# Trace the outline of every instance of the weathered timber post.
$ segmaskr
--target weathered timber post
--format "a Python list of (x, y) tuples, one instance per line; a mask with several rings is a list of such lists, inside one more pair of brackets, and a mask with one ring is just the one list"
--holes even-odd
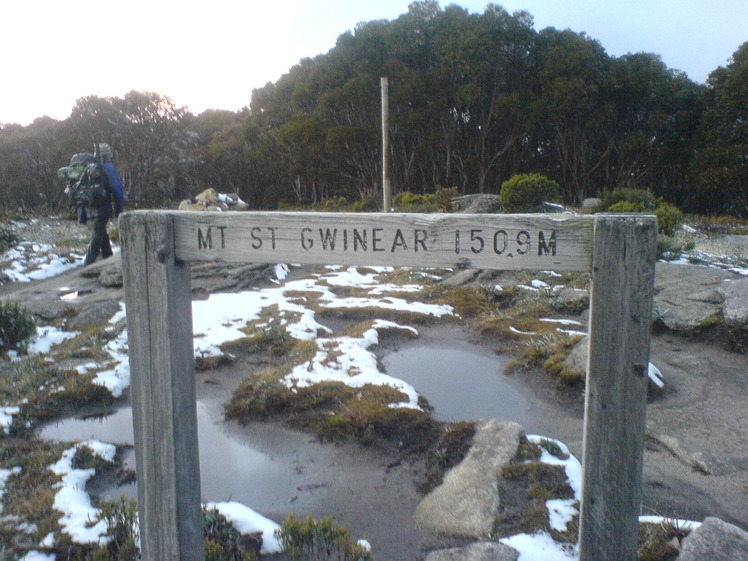
[(195, 392), (189, 264), (175, 259), (173, 217), (165, 213), (126, 213), (121, 218), (122, 256), (128, 328), (131, 389), (138, 483), (138, 503), (142, 559), (146, 561), (202, 561), (204, 557)]
[(651, 317), (656, 255), (657, 221), (653, 216), (601, 215), (595, 218), (589, 334), (589, 357), (586, 381), (583, 476), (579, 539), (580, 561), (635, 561), (637, 557), (638, 518), (640, 511)]
[(389, 104), (388, 81), (387, 77), (380, 77), (381, 97), (381, 102), (382, 144), (382, 164), (383, 196), (383, 212), (392, 212), (392, 199), (389, 152), (390, 151), (389, 140)]

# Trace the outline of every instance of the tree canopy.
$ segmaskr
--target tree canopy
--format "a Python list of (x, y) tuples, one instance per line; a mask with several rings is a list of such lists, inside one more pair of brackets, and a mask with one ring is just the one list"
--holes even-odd
[(479, 14), (452, 4), (443, 8), (434, 0), (414, 1), (398, 19), (366, 22), (341, 35), (329, 53), (302, 60), (276, 82), (254, 90), (248, 107), (239, 112), (209, 111), (196, 116), (160, 94), (133, 91), (120, 98), (83, 97), (64, 122), (42, 117), (27, 127), (0, 124), (0, 183), (10, 206), (51, 207), (61, 204), (55, 169), (65, 165), (73, 153), (90, 150), (92, 135), (111, 144), (132, 205), (165, 206), (209, 187), (239, 194), (252, 208), (269, 209), (282, 205), (309, 204), (339, 196), (351, 201), (378, 200), (381, 187), (380, 77), (387, 76), (390, 86), (391, 158), (393, 191), (426, 194), (445, 186), (461, 193), (498, 193), (502, 184), (517, 174), (540, 173), (556, 182), (567, 205), (620, 188), (646, 189), (692, 212), (731, 212), (748, 216), (748, 43), (739, 47), (729, 65), (714, 70), (705, 86), (694, 83), (682, 73), (668, 68), (656, 54), (638, 53), (612, 58), (598, 41), (584, 34), (550, 27), (536, 32), (529, 12), (510, 12), (491, 3)]

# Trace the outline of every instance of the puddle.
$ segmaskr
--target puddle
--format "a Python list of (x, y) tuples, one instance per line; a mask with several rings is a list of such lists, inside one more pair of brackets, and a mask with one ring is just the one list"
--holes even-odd
[[(292, 474), (301, 470), (295, 468), (296, 462), (286, 454), (278, 461), (254, 446), (250, 439), (239, 434), (240, 429), (211, 418), (209, 406), (199, 401), (197, 405), (201, 474), (201, 488), (204, 498), (210, 501), (237, 500), (266, 509), (279, 506), (279, 497), (287, 497), (286, 503), (297, 493), (297, 486)], [(44, 427), (39, 434), (43, 438), (53, 440), (80, 440), (93, 439), (123, 444), (133, 444), (132, 407), (124, 407), (103, 416), (67, 419)], [(136, 499), (136, 485), (132, 484), (113, 490), (112, 496), (124, 495)], [(134, 452), (130, 451), (125, 458), (126, 464), (134, 470), (135, 466)], [(256, 444), (262, 445), (262, 439), (255, 436)], [(246, 481), (252, 481), (252, 488), (248, 491)], [(289, 443), (289, 450), (294, 445)]]
[(442, 342), (436, 343), (415, 343), (383, 357), (382, 362), (389, 375), (407, 382), (414, 386), (418, 393), (426, 397), (434, 409), (433, 414), (436, 419), (446, 421), (469, 421), (487, 418), (497, 418), (517, 422), (531, 430), (537, 411), (527, 394), (518, 388), (517, 383), (502, 373), (512, 357), (492, 353), (479, 346), (461, 342), (446, 345)]

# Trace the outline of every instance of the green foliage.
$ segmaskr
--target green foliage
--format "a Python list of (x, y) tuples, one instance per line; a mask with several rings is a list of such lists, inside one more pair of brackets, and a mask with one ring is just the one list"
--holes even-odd
[(426, 213), (446, 212), (449, 209), (452, 197), (457, 196), (457, 190), (453, 188), (438, 188), (435, 193), (421, 194), (417, 194), (407, 191), (400, 192), (393, 198), (393, 206), (397, 212)]
[(658, 206), (659, 202), (652, 192), (644, 189), (618, 188), (603, 194), (600, 206), (598, 210), (602, 211), (619, 212), (642, 212), (653, 211)]
[(247, 550), (241, 543), (241, 535), (227, 519), (216, 509), (209, 509), (203, 508), (203, 515), (204, 522), (203, 529), (206, 561), (256, 561), (257, 557), (253, 552)]
[(140, 557), (138, 545), (139, 537), (139, 528), (135, 501), (123, 497), (118, 500), (104, 501), (99, 505), (100, 513), (96, 522), (102, 520), (106, 521), (107, 530), (104, 536), (109, 539), (108, 543), (99, 547), (85, 557), (85, 561), (137, 561)]
[(374, 557), (368, 549), (359, 543), (353, 541), (350, 530), (344, 528), (336, 524), (330, 516), (316, 521), (311, 515), (303, 521), (290, 514), (276, 534), (285, 554), (295, 561), (374, 561)]
[(684, 214), (676, 207), (656, 197), (649, 191), (641, 189), (616, 189), (611, 192), (607, 193), (602, 200), (599, 210), (615, 213), (653, 213), (658, 219), (658, 230), (661, 235), (672, 236), (680, 227), (684, 220)]
[(558, 183), (538, 173), (517, 174), (502, 184), (499, 196), (502, 209), (508, 213), (539, 212), (543, 211), (543, 202), (561, 202), (561, 192)]
[(12, 227), (3, 225), (0, 225), (0, 254), (4, 253), (4, 252), (18, 244), (20, 238)]
[(10, 350), (25, 351), (29, 341), (36, 331), (36, 321), (34, 316), (22, 308), (17, 304), (10, 302), (0, 301), (0, 354), (3, 354)]
[(672, 204), (661, 202), (654, 211), (654, 213), (658, 220), (658, 228), (661, 235), (672, 236), (680, 227), (683, 223), (685, 214)]

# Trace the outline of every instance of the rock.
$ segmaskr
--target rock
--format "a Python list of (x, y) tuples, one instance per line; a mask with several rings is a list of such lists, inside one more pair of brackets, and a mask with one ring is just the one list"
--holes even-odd
[(599, 198), (587, 198), (582, 201), (582, 208), (586, 209), (590, 209), (598, 207), (602, 204), (602, 200)]
[(677, 561), (748, 561), (748, 533), (736, 526), (713, 517), (707, 517), (701, 526), (694, 530), (683, 540), (681, 552), (677, 557)]
[[(588, 358), (588, 336), (584, 335), (573, 347), (564, 361), (564, 363), (571, 372), (583, 375), (586, 374)], [(653, 364), (649, 363), (648, 378), (648, 384), (650, 395), (658, 395), (663, 391), (664, 385), (662, 374)]]
[(675, 457), (687, 466), (705, 475), (711, 474), (711, 470), (707, 464), (699, 458), (689, 453), (678, 438), (650, 431), (648, 426), (647, 436), (658, 443), (662, 446)]
[(121, 262), (118, 261), (110, 266), (101, 270), (99, 281), (102, 286), (106, 288), (119, 288), (123, 287), (123, 274), (121, 266)]
[(228, 195), (224, 194), (219, 194), (214, 188), (209, 188), (197, 195), (193, 200), (182, 200), (177, 210), (204, 211), (246, 210), (249, 206), (241, 200), (237, 194)]
[(491, 534), (500, 504), (498, 481), (501, 470), (516, 454), (520, 438), (524, 433), (523, 428), (516, 423), (492, 419), (479, 422), (471, 449), (461, 463), (447, 473), (442, 484), (425, 496), (415, 511), (415, 520), (422, 528), (441, 535), (470, 537), (478, 539)]
[(564, 361), (564, 364), (568, 367), (570, 371), (581, 374), (583, 375), (586, 371), (587, 367), (588, 349), (588, 339), (586, 335), (572, 347), (571, 351)]
[(71, 322), (71, 327), (76, 330), (80, 330), (97, 325), (100, 325), (106, 322), (120, 310), (120, 303), (116, 301), (105, 301), (91, 304), (83, 308)]
[(484, 194), (473, 194), (456, 197), (451, 200), (451, 211), (457, 213), (498, 213), (502, 210), (498, 195)]
[(516, 561), (519, 556), (519, 552), (508, 546), (500, 543), (492, 542), (477, 542), (464, 547), (434, 551), (428, 554), (425, 561)]
[(748, 327), (748, 278), (724, 280), (717, 288), (717, 292), (724, 300), (722, 307), (723, 316), (726, 324), (731, 327), (742, 328)]
[(451, 276), (444, 279), (441, 284), (447, 286), (453, 286), (453, 287), (466, 285), (474, 281), (481, 271), (478, 269), (466, 269), (458, 271)]
[(722, 304), (725, 298), (717, 288), (727, 279), (735, 277), (732, 273), (719, 269), (695, 266), (689, 266), (666, 263), (657, 263), (656, 268), (654, 305), (655, 318), (662, 322), (668, 328), (677, 331), (685, 331), (694, 330), (709, 325), (718, 320), (722, 311)]

